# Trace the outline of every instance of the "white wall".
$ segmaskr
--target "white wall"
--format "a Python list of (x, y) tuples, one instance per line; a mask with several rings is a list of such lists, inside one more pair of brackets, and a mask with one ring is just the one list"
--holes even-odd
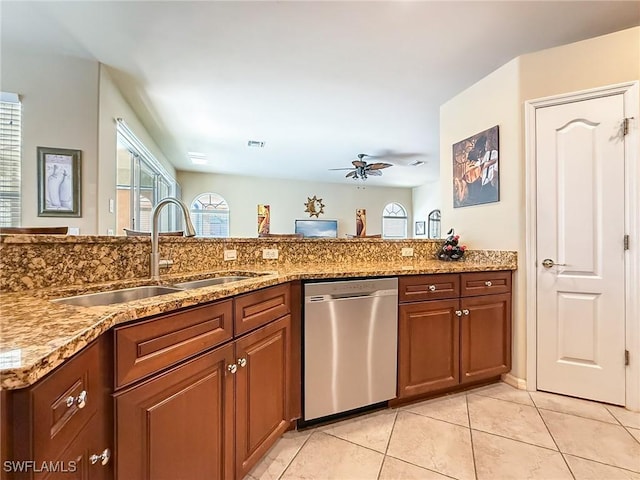
[[(80, 228), (80, 234), (94, 234), (97, 230), (96, 200), (98, 180), (97, 176), (98, 84), (98, 62), (62, 55), (43, 55), (3, 45), (0, 58), (1, 68), (0, 89), (19, 94), (22, 104), (23, 157), (21, 186), (22, 190), (22, 226), (67, 226)], [(82, 150), (81, 213), (80, 218), (37, 217), (37, 146)]]
[(100, 180), (97, 197), (98, 207), (98, 234), (106, 235), (110, 229), (116, 234), (122, 234), (122, 232), (115, 232), (117, 222), (116, 211), (109, 212), (109, 200), (116, 200), (116, 192), (117, 118), (123, 118), (128, 126), (146, 147), (167, 170), (172, 176), (176, 177), (176, 172), (174, 167), (167, 159), (126, 101), (109, 73), (109, 67), (100, 64), (99, 117), (99, 176)]
[(353, 185), (285, 180), (243, 176), (208, 174), (178, 171), (178, 180), (183, 189), (183, 200), (189, 204), (201, 193), (214, 192), (223, 196), (230, 206), (230, 236), (235, 237), (257, 237), (257, 204), (267, 204), (271, 206), (271, 233), (294, 233), (294, 219), (311, 218), (305, 211), (305, 204), (310, 197), (321, 198), (325, 206), (320, 219), (337, 219), (339, 227), (338, 236), (343, 237), (347, 234), (356, 234), (355, 210), (364, 207), (367, 211), (367, 234), (381, 234), (382, 212), (385, 205), (391, 202), (398, 202), (407, 209), (409, 220), (408, 236), (412, 237), (413, 230), (411, 213), (412, 205), (412, 193), (410, 188), (389, 188), (365, 186), (364, 190)]

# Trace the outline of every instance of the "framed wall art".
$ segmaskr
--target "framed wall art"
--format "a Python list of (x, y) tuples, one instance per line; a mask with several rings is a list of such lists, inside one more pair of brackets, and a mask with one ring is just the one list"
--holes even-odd
[(38, 217), (81, 217), (81, 150), (77, 150), (43, 147), (37, 147), (38, 161), (37, 175), (38, 187)]
[(495, 202), (499, 202), (499, 146), (498, 125), (472, 136), (453, 145), (453, 204), (455, 208)]
[(415, 224), (415, 235), (425, 235), (425, 221), (416, 221)]

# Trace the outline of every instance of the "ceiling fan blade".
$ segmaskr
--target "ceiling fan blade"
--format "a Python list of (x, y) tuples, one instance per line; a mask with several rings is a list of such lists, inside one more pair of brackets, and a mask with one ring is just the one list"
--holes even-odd
[(354, 177), (352, 178), (357, 178), (356, 175), (357, 175), (356, 171), (352, 171), (348, 173), (347, 173), (345, 177), (347, 178)]
[(350, 170), (354, 170), (353, 166), (348, 168), (333, 168), (327, 169), (331, 171)]
[(367, 167), (368, 170), (378, 170), (386, 168), (393, 166), (394, 165), (387, 163), (379, 162), (377, 163), (369, 164)]
[(355, 160), (351, 163), (357, 168), (363, 168), (367, 165), (366, 162), (358, 160)]
[(383, 173), (379, 170), (367, 170), (366, 174), (368, 175), (375, 176), (381, 176), (382, 174)]

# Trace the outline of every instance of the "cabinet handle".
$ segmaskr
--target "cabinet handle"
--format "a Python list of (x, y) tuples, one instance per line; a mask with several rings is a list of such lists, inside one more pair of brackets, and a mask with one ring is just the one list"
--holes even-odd
[(247, 362), (246, 358), (240, 358), (237, 360), (237, 364), (241, 367), (245, 367), (247, 363)]
[(436, 291), (436, 286), (434, 285), (429, 285), (428, 289), (430, 289), (428, 290), (432, 292)]
[(455, 314), (460, 317), (461, 315), (462, 317), (462, 311), (458, 310), (457, 311), (456, 309)]
[(83, 391), (81, 391), (77, 398), (72, 397), (74, 396), (69, 396), (66, 400), (66, 406), (69, 408), (75, 404), (73, 403), (77, 404), (78, 409), (84, 408), (86, 405), (87, 398), (88, 394), (84, 389)]
[(94, 454), (89, 457), (89, 459), (92, 465), (96, 464), (99, 460), (101, 464), (101, 465), (105, 465), (109, 462), (111, 455), (110, 449), (106, 447), (100, 455)]
[(465, 315), (469, 315), (470, 313), (471, 312), (467, 309), (465, 309), (461, 312)]
[(490, 281), (486, 281), (485, 284), (487, 287), (491, 287), (492, 286), (492, 282)]
[(235, 364), (229, 364), (227, 368), (230, 373), (235, 374), (237, 370), (237, 365)]

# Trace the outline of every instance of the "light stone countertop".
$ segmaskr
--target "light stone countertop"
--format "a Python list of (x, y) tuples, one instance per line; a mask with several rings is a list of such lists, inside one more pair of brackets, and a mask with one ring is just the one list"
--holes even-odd
[(481, 262), (447, 262), (428, 260), (409, 266), (403, 266), (397, 262), (360, 265), (344, 265), (317, 264), (302, 266), (278, 266), (278, 271), (256, 270), (255, 265), (244, 269), (237, 266), (232, 270), (194, 273), (163, 277), (160, 285), (224, 275), (243, 273), (260, 275), (251, 278), (231, 283), (182, 291), (116, 305), (89, 307), (52, 303), (50, 299), (144, 285), (159, 284), (146, 279), (140, 279), (81, 286), (60, 287), (0, 294), (0, 389), (16, 389), (30, 386), (112, 327), (127, 322), (244, 293), (289, 281), (329, 278), (367, 277), (483, 271), (516, 270), (516, 261), (514, 257), (489, 259)]

